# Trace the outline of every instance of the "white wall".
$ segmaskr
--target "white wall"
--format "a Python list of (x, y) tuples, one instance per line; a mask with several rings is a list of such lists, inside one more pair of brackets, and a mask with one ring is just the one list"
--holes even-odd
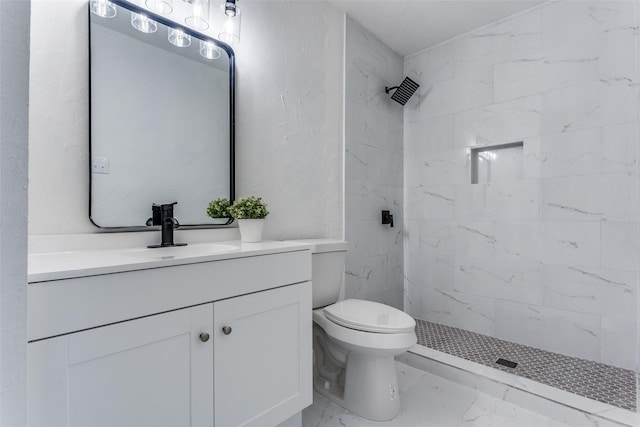
[(27, 270), (27, 202), (28, 106), (29, 84), (28, 78), (29, 56), (29, 1), (0, 1), (0, 236), (0, 426), (17, 427), (26, 425), (26, 358), (27, 324), (26, 320), (27, 306), (26, 284)]
[[(342, 216), (342, 77), (343, 45), (342, 14), (326, 2), (318, 1), (297, 2), (244, 0), (241, 5), (243, 12), (241, 42), (236, 48), (238, 74), (236, 116), (237, 196), (260, 195), (268, 202), (271, 214), (267, 219), (265, 238), (306, 237), (311, 236), (341, 238), (343, 233)], [(31, 53), (30, 142), (29, 234), (92, 233), (98, 231), (88, 220), (88, 73), (87, 10), (85, 0), (35, 0), (32, 9)]]
[[(402, 239), (403, 227), (402, 106), (389, 98), (385, 91), (385, 86), (397, 86), (403, 79), (403, 59), (353, 20), (346, 18), (345, 87), (345, 233), (349, 246), (346, 262), (346, 279), (345, 296), (382, 302), (399, 308), (403, 308), (403, 250)], [(381, 212), (389, 209), (394, 217), (394, 228), (381, 224)]]
[[(405, 107), (405, 183), (407, 310), (416, 317), (463, 328), (536, 347), (632, 369), (636, 366), (636, 334), (639, 257), (638, 108), (638, 3), (633, 1), (558, 1), (406, 58), (404, 71), (421, 83), (421, 96)], [(469, 147), (523, 141), (522, 177), (471, 186), (469, 174)]]
[(237, 133), (237, 183), (239, 196), (260, 195), (268, 202), (270, 213), (266, 225), (267, 237), (277, 238), (304, 237), (316, 237), (343, 238), (343, 143), (342, 139), (343, 63), (343, 14), (325, 1), (276, 1), (244, 0), (239, 4), (243, 11), (242, 39), (236, 50), (238, 70), (237, 96), (238, 100), (236, 129)]

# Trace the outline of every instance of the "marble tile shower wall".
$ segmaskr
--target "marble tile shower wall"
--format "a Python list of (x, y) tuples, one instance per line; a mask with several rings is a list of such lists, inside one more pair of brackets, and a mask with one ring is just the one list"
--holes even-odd
[[(345, 87), (345, 235), (349, 243), (345, 272), (345, 296), (381, 302), (400, 308), (403, 304), (403, 243), (402, 239), (403, 179), (403, 118), (402, 107), (389, 99), (384, 90), (385, 86), (394, 86), (402, 81), (403, 59), (354, 21), (346, 17)], [(394, 228), (381, 224), (381, 213), (383, 209), (390, 210), (394, 217)]]
[[(408, 312), (417, 317), (556, 352), (636, 370), (637, 359), (639, 242), (638, 121), (638, 3), (633, 1), (557, 1), (406, 58), (404, 72), (421, 83), (419, 98), (410, 101), (404, 111), (405, 233), (405, 303)], [(524, 141), (521, 178), (470, 185), (470, 147), (505, 143)]]

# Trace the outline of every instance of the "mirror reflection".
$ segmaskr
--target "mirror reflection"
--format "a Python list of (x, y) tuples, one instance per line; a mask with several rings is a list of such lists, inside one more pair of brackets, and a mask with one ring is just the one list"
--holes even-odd
[(202, 225), (215, 223), (206, 214), (207, 203), (213, 199), (223, 197), (233, 200), (233, 52), (229, 47), (179, 26), (171, 27), (153, 15), (142, 14), (140, 10), (129, 10), (121, 5), (115, 5), (115, 16), (106, 18), (90, 12), (91, 126), (91, 192), (90, 218), (98, 227), (143, 227), (152, 213), (152, 205), (176, 202), (174, 215), (181, 225)]

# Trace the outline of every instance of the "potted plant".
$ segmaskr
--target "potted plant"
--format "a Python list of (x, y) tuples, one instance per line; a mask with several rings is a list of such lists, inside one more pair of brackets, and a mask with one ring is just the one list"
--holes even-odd
[(224, 198), (217, 198), (219, 199), (212, 200), (209, 204), (206, 211), (207, 215), (213, 219), (215, 224), (228, 224), (232, 218), (232, 217), (229, 211), (230, 203), (228, 199)]
[(262, 235), (264, 224), (264, 218), (270, 213), (267, 209), (267, 204), (259, 197), (251, 196), (237, 200), (230, 206), (228, 210), (231, 216), (238, 220), (242, 242), (260, 242), (262, 239)]

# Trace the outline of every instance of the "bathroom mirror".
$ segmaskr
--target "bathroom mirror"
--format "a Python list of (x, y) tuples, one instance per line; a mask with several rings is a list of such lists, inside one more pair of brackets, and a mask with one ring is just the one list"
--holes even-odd
[[(115, 16), (106, 18), (90, 12), (90, 219), (96, 226), (106, 228), (144, 227), (152, 212), (152, 204), (176, 203), (174, 215), (181, 225), (201, 226), (217, 224), (205, 214), (209, 201), (223, 197), (234, 200), (234, 54), (229, 46), (125, 2), (114, 0)], [(138, 14), (143, 12), (146, 16), (141, 24)]]

